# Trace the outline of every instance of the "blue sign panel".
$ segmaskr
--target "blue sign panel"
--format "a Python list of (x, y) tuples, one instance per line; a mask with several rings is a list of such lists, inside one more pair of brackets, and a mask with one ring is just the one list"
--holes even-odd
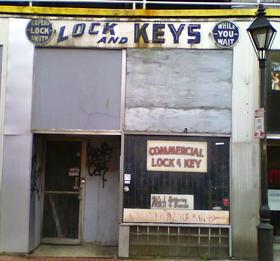
[(215, 43), (219, 46), (225, 48), (231, 47), (236, 44), (239, 38), (239, 30), (237, 26), (233, 23), (228, 21), (222, 21), (215, 26), (212, 32)]
[(53, 30), (52, 25), (47, 19), (40, 18), (38, 19), (31, 19), (27, 25), (26, 29), (26, 33), (29, 40), (34, 44), (44, 44), (48, 42), (51, 38), (53, 34)]

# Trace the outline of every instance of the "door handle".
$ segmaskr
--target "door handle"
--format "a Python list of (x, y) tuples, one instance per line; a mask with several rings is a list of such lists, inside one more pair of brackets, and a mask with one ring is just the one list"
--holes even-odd
[(79, 197), (78, 197), (80, 201), (83, 197), (83, 193), (82, 195), (83, 191), (83, 186), (85, 183), (85, 178), (81, 178), (79, 192)]
[(75, 177), (75, 182), (73, 188), (73, 190), (79, 190), (79, 183), (78, 185), (79, 181), (79, 177)]

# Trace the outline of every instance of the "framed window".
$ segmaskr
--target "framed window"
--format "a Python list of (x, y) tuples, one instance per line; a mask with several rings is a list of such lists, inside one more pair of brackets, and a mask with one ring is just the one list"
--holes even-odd
[(125, 140), (124, 163), (125, 168), (124, 181), (125, 190), (124, 195), (124, 208), (131, 209), (162, 209), (185, 210), (229, 210), (229, 138), (195, 137), (159, 136), (126, 135)]
[(271, 51), (267, 60), (267, 75), (266, 80), (267, 86), (267, 106), (268, 106), (267, 110), (268, 120), (267, 118), (268, 124), (268, 132), (271, 133), (280, 133), (280, 116), (279, 112), (280, 94), (280, 51)]

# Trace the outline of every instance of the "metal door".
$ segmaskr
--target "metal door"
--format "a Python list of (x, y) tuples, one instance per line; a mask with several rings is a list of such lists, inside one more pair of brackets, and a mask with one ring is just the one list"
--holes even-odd
[(83, 180), (81, 176), (81, 167), (82, 141), (72, 141), (48, 140), (46, 146), (45, 176), (44, 189), (44, 206), (43, 217), (42, 242), (48, 243), (77, 244), (80, 242), (80, 202), (82, 198), (82, 184)]

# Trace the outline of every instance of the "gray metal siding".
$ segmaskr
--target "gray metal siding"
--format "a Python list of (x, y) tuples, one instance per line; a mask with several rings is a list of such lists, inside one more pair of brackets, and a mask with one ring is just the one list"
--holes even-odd
[(120, 92), (121, 84), (121, 50), (99, 50), (77, 49), (36, 49), (35, 62), (35, 84), (33, 96), (33, 105), (32, 128), (35, 129), (92, 130), (120, 130), (120, 100), (121, 96)]
[(10, 136), (9, 134), (4, 137), (3, 173), (1, 195), (1, 217), (0, 224), (2, 228), (0, 238), (2, 243), (0, 251), (9, 252), (28, 252), (29, 232), (29, 214), (30, 186), (31, 159), (32, 139), (32, 135), (25, 136), (21, 135)]
[(5, 68), (3, 68), (5, 82), (3, 82), (1, 88), (5, 88), (5, 109), (4, 124), (3, 147), (3, 158), (2, 181), (0, 193), (0, 252), (29, 252), (29, 246), (30, 233), (29, 229), (30, 187), (32, 136), (30, 129), (31, 123), (31, 106), (32, 86), (33, 64), (33, 47), (26, 37), (25, 30), (27, 20), (19, 19), (9, 19), (9, 30), (7, 42), (8, 46), (4, 49), (6, 53), (3, 56), (5, 60)]
[(182, 50), (128, 49), (127, 54), (126, 112), (126, 130), (153, 131), (174, 131), (181, 132), (186, 128), (191, 132), (231, 133), (231, 104), (232, 82), (232, 51), (228, 50)]

